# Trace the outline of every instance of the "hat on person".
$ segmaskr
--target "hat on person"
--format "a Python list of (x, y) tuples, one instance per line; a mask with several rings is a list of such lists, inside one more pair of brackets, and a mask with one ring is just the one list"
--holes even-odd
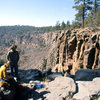
[(5, 64), (10, 65), (11, 63), (11, 61), (7, 61), (7, 63)]
[(16, 47), (18, 46), (14, 44), (9, 48), (14, 49), (18, 48)]

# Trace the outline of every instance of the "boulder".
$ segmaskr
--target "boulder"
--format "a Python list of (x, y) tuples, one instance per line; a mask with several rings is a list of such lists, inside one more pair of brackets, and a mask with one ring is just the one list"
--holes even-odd
[(88, 69), (80, 69), (82, 70), (78, 70), (75, 74), (75, 78), (74, 76), (75, 81), (92, 81), (94, 79), (92, 78), (100, 77), (100, 70), (96, 70)]
[[(37, 80), (41, 80), (42, 76), (41, 75), (41, 71), (40, 71), (36, 69), (28, 69), (30, 70), (25, 70), (21, 72), (20, 73), (20, 78), (21, 80), (19, 81), (28, 82), (34, 80), (34, 81)], [(22, 76), (22, 74), (23, 74), (23, 75)]]
[(48, 75), (48, 79), (51, 80), (53, 80), (57, 77), (62, 76), (62, 73), (60, 72), (55, 72), (55, 73)]
[(45, 95), (46, 99), (47, 100), (62, 100), (67, 96), (69, 95), (69, 91), (70, 92), (73, 94), (76, 90), (76, 86), (73, 79), (66, 77), (65, 77), (60, 76), (56, 77), (54, 81), (49, 82), (47, 85), (48, 88), (47, 91), (51, 92)]
[[(75, 99), (78, 100), (76, 99), (81, 100), (98, 100), (99, 97), (100, 99), (100, 78), (94, 78), (93, 81), (76, 81), (78, 90), (77, 92), (73, 97), (73, 99)], [(97, 99), (94, 99), (95, 98)]]

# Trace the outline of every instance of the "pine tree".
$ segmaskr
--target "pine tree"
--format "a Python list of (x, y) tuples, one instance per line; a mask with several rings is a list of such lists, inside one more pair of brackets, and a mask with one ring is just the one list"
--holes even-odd
[(96, 12), (95, 18), (95, 22), (96, 26), (100, 26), (100, 7)]
[(60, 22), (58, 20), (56, 23), (56, 30), (60, 30)]
[(93, 2), (92, 0), (74, 0), (75, 4), (76, 5), (72, 7), (75, 8), (78, 12), (76, 15), (76, 20), (80, 21), (78, 22), (82, 21), (82, 26), (84, 29), (84, 21), (86, 17), (87, 12), (88, 10), (92, 10), (92, 6), (90, 6), (94, 3)]
[(65, 29), (66, 25), (64, 21), (63, 21), (61, 25), (61, 29)]
[(94, 0), (94, 19), (96, 17), (96, 13), (100, 7), (100, 0)]
[(70, 25), (70, 21), (67, 21), (66, 26), (67, 29), (70, 28), (71, 24)]

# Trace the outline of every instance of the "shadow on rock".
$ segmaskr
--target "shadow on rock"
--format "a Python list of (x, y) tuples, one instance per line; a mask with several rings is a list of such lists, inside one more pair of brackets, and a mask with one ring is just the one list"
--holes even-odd
[(32, 80), (34, 81), (37, 80), (41, 80), (42, 75), (41, 77), (41, 71), (40, 71), (36, 69), (29, 69), (27, 70), (19, 70), (20, 82), (26, 83), (30, 83), (28, 82)]
[(33, 95), (34, 100), (38, 100), (39, 99), (44, 100), (45, 99), (44, 95), (48, 94), (46, 93), (51, 93), (47, 91), (43, 91), (39, 93), (35, 91), (33, 91), (33, 93), (34, 97)]

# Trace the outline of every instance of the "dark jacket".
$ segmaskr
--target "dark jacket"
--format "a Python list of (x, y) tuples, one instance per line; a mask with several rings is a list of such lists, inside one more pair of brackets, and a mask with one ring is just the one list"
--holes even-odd
[(18, 51), (10, 50), (7, 55), (7, 60), (11, 61), (13, 63), (14, 62), (18, 63), (19, 59), (19, 55)]

